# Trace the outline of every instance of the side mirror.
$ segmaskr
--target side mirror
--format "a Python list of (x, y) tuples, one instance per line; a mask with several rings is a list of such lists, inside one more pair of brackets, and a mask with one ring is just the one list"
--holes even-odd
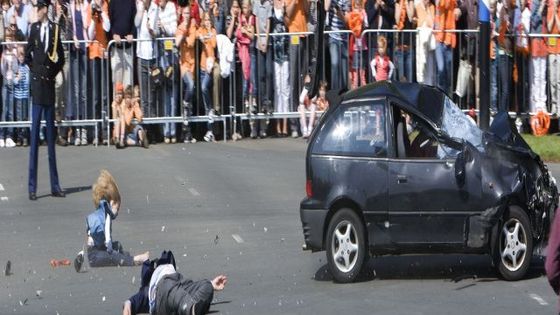
[(457, 182), (459, 186), (463, 186), (465, 182), (466, 174), (466, 154), (467, 156), (466, 149), (466, 145), (463, 149), (457, 156), (455, 164), (455, 175)]

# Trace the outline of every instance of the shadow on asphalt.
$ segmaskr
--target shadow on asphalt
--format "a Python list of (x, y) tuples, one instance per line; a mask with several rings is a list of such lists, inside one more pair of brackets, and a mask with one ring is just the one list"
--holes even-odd
[[(368, 282), (375, 279), (384, 280), (402, 280), (409, 279), (413, 280), (432, 279), (439, 279), (457, 283), (463, 280), (473, 279), (477, 282), (487, 282), (502, 281), (496, 271), (492, 266), (490, 257), (485, 255), (407, 255), (405, 256), (388, 256), (371, 258), (365, 265), (355, 282)], [(524, 279), (525, 280), (537, 278), (545, 275), (543, 256), (534, 256), (532, 260), (531, 265)], [(315, 281), (334, 281), (334, 280), (326, 264), (318, 269), (314, 277)], [(462, 287), (458, 289), (463, 289), (467, 287)]]
[[(85, 191), (91, 190), (91, 186), (80, 186), (78, 187), (72, 187), (63, 189), (66, 195), (68, 195), (80, 192)], [(50, 197), (51, 196), (50, 192), (49, 194), (45, 194), (38, 196), (37, 195), (37, 199), (41, 199), (43, 198)]]

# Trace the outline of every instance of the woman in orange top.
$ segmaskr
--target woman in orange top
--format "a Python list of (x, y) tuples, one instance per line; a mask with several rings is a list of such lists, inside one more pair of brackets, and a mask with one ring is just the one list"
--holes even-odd
[[(197, 27), (195, 19), (191, 15), (191, 6), (186, 6), (182, 8), (181, 15), (181, 23), (178, 25), (175, 36), (175, 45), (179, 48), (180, 52), (179, 56), (180, 60), (180, 69), (183, 85), (183, 119), (186, 119), (192, 115), (192, 99), (194, 92), (194, 80), (195, 44), (197, 32)], [(195, 142), (191, 132), (190, 125), (183, 125), (185, 138), (183, 142), (188, 143)]]
[(212, 99), (210, 94), (212, 90), (212, 70), (216, 61), (215, 59), (216, 37), (216, 32), (212, 24), (211, 18), (208, 12), (205, 12), (202, 17), (201, 26), (198, 31), (197, 34), (198, 39), (202, 42), (202, 49), (200, 61), (200, 71), (201, 89), (203, 101), (205, 108), (206, 115), (209, 116), (208, 125), (208, 130), (203, 139), (208, 142), (213, 142), (215, 139), (212, 131), (213, 119), (212, 117), (214, 114), (212, 103)]
[(436, 12), (434, 28), (438, 32), (435, 34), (437, 42), (436, 52), (437, 78), (438, 87), (450, 94), (450, 89), (452, 84), (453, 56), (453, 50), (456, 45), (456, 37), (455, 33), (444, 32), (446, 31), (455, 29), (455, 22), (456, 18), (455, 11), (457, 8), (456, 0), (439, 0), (436, 8)]
[[(94, 113), (101, 113), (101, 106), (106, 101), (101, 99), (106, 97), (107, 94), (102, 92), (101, 82), (107, 82), (107, 73), (102, 68), (102, 64), (106, 64), (107, 60), (107, 56), (106, 49), (108, 41), (106, 34), (110, 31), (110, 21), (108, 13), (108, 4), (107, 0), (94, 0), (87, 6), (86, 21), (86, 25), (88, 32), (88, 36), (93, 42), (89, 45), (88, 52), (89, 59), (92, 78), (92, 91), (93, 107)], [(101, 138), (105, 139), (105, 135)]]

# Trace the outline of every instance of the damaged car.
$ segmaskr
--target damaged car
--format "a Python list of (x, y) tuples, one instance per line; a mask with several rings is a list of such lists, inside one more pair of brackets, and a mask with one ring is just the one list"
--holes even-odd
[(434, 87), (414, 83), (378, 82), (337, 96), (331, 100), (331, 107), (321, 120), (310, 138), (306, 159), (306, 196), (299, 206), (305, 242), (304, 249), (314, 251), (326, 251), (329, 270), (337, 282), (350, 282), (355, 280), (369, 255), (438, 254), (446, 253), (489, 254), (499, 274), (506, 280), (519, 280), (526, 274), (535, 250), (546, 242), (550, 224), (558, 205), (558, 194), (555, 180), (539, 156), (533, 152), (519, 134), (506, 113), (496, 115), (488, 132), (480, 130), (473, 119), (462, 112), (445, 93)]

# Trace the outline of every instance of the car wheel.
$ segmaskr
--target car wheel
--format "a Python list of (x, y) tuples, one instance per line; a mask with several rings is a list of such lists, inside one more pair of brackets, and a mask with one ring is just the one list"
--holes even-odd
[(336, 282), (346, 283), (354, 281), (361, 269), (366, 256), (366, 250), (367, 246), (365, 238), (364, 227), (362, 221), (356, 213), (350, 209), (344, 208), (337, 211), (332, 218), (329, 224), (327, 235), (327, 257), (329, 269)]
[(505, 280), (512, 281), (521, 279), (526, 273), (529, 267), (531, 261), (533, 250), (533, 242), (531, 226), (527, 214), (520, 208), (516, 206), (510, 206), (504, 217), (503, 223), (497, 237), (496, 251), (494, 259), (500, 274)]

